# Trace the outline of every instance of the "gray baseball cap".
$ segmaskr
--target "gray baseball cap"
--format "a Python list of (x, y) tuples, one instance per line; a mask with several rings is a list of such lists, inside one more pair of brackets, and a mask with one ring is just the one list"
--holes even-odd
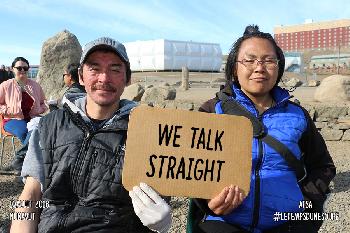
[(97, 39), (86, 44), (83, 49), (82, 55), (80, 60), (80, 64), (83, 64), (86, 60), (87, 57), (93, 52), (100, 49), (107, 49), (117, 53), (122, 60), (127, 63), (129, 63), (129, 60), (127, 55), (126, 50), (123, 44), (113, 39), (106, 37), (102, 37)]

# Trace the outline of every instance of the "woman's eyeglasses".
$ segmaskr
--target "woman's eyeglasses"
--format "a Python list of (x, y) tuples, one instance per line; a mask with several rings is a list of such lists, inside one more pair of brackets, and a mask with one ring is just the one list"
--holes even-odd
[(237, 60), (236, 62), (238, 62), (245, 66), (246, 68), (250, 70), (255, 70), (259, 64), (260, 65), (261, 65), (267, 69), (272, 70), (276, 68), (278, 66), (279, 60), (275, 59), (257, 60), (259, 59), (242, 59), (241, 61)]
[(28, 71), (29, 69), (29, 67), (17, 66), (19, 67), (13, 67), (15, 68), (19, 71)]

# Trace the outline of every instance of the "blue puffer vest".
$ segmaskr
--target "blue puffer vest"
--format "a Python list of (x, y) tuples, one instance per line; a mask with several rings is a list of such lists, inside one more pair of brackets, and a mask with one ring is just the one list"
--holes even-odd
[[(218, 217), (208, 215), (207, 220), (214, 220), (225, 221), (235, 225), (239, 225), (253, 232), (257, 233), (277, 226), (285, 222), (282, 221), (274, 221), (274, 216), (275, 212), (303, 212), (303, 208), (299, 208), (299, 202), (304, 199), (298, 184), (295, 172), (289, 167), (284, 159), (272, 148), (260, 140), (254, 138), (252, 145), (252, 165), (250, 191), (248, 195), (241, 205), (231, 213), (227, 215)], [(303, 132), (307, 130), (307, 120), (302, 109), (289, 101), (290, 96), (287, 91), (279, 87), (274, 87), (271, 92), (276, 103), (276, 105), (269, 109), (259, 116), (258, 112), (253, 103), (239, 88), (233, 86), (233, 97), (243, 106), (256, 116), (265, 126), (266, 132), (280, 141), (288, 147), (299, 160), (301, 157), (301, 152), (298, 143), (302, 136)], [(223, 114), (220, 101), (215, 105), (215, 110), (217, 114)]]

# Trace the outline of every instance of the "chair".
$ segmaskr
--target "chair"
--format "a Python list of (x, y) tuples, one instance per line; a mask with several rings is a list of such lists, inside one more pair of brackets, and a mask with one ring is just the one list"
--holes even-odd
[(12, 148), (14, 157), (16, 155), (15, 146), (14, 139), (15, 141), (16, 136), (12, 135), (12, 134), (5, 131), (3, 127), (3, 115), (0, 114), (0, 128), (1, 126), (0, 135), (1, 142), (0, 155), (0, 167), (2, 167), (2, 163), (4, 151), (4, 145), (6, 138), (10, 138), (11, 140)]

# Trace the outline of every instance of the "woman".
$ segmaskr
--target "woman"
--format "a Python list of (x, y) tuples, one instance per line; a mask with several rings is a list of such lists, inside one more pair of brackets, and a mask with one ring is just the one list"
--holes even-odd
[[(300, 160), (304, 153), (304, 164), (307, 171), (307, 177), (304, 181), (299, 183), (295, 172), (278, 152), (258, 137), (253, 139), (252, 148), (252, 165), (250, 191), (246, 197), (237, 186), (232, 185), (223, 189), (221, 193), (209, 200), (194, 199), (194, 201), (201, 210), (205, 211), (204, 220), (194, 226), (193, 232), (316, 232), (320, 225), (319, 222), (303, 221), (277, 221), (274, 214), (278, 212), (287, 212), (322, 211), (322, 206), (328, 191), (328, 186), (335, 174), (335, 168), (324, 141), (316, 129), (310, 117), (302, 107), (290, 101), (289, 93), (278, 86), (284, 71), (285, 60), (283, 53), (270, 34), (261, 32), (257, 26), (247, 26), (243, 36), (238, 39), (233, 46), (228, 57), (225, 74), (228, 83), (220, 93), (224, 94), (254, 115), (264, 126), (264, 131), (281, 142)], [(223, 102), (218, 97), (208, 101), (201, 106), (200, 111), (221, 114), (225, 114)], [(299, 206), (305, 200), (311, 200), (315, 208), (308, 210)], [(309, 188), (303, 188), (305, 183)]]
[(0, 84), (0, 114), (3, 115), (4, 121), (4, 130), (16, 136), (20, 140), (22, 144), (26, 144), (28, 137), (27, 123), (34, 117), (45, 112), (47, 109), (45, 102), (45, 97), (41, 86), (36, 82), (28, 78), (29, 63), (24, 57), (16, 57), (12, 63), (12, 67), (15, 78), (6, 81)]

